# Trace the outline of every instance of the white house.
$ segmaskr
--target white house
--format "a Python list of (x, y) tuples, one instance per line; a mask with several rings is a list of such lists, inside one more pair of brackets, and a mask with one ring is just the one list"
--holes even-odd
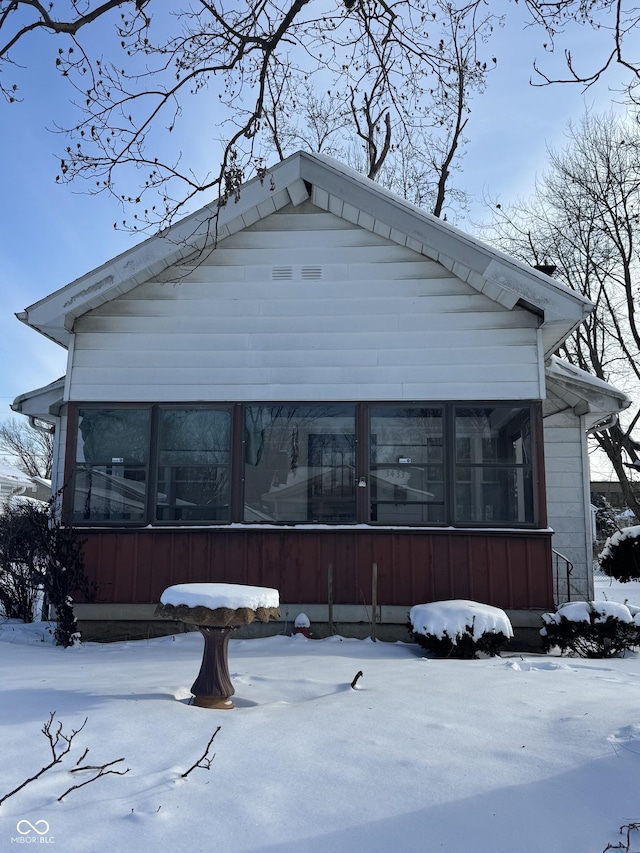
[(55, 489), (65, 484), (64, 515), (85, 537), (87, 570), (98, 586), (98, 600), (82, 607), (82, 619), (146, 620), (164, 587), (176, 582), (214, 580), (277, 586), (288, 619), (303, 609), (315, 621), (326, 621), (329, 597), (342, 623), (364, 620), (374, 598), (377, 621), (403, 625), (409, 605), (444, 598), (471, 598), (506, 608), (513, 616), (553, 606), (555, 598), (591, 595), (591, 531), (586, 434), (629, 405), (623, 393), (558, 360), (553, 352), (593, 309), (588, 301), (548, 276), (513, 259), (410, 204), (328, 157), (299, 152), (244, 186), (237, 201), (205, 208), (27, 308), (18, 319), (69, 349), (66, 379), (17, 398), (13, 409), (56, 425)]

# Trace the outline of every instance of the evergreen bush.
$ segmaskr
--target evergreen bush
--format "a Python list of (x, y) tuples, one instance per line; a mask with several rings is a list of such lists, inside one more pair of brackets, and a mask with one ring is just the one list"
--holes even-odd
[(640, 525), (623, 529), (615, 533), (607, 540), (599, 558), (601, 572), (621, 582), (640, 580)]
[(422, 648), (440, 658), (475, 659), (480, 652), (490, 656), (497, 656), (514, 634), (510, 621), (504, 611), (498, 608), (472, 601), (458, 600), (451, 600), (418, 605), (411, 608), (409, 629), (413, 640)]
[(562, 653), (588, 658), (605, 658), (621, 656), (640, 645), (640, 608), (631, 605), (605, 601), (587, 601), (585, 602), (570, 602), (563, 605), (555, 612), (543, 614), (544, 627), (540, 631), (542, 638), (544, 650), (548, 652), (557, 647)]
[(470, 659), (477, 659), (479, 652), (491, 656), (498, 656), (510, 639), (501, 632), (486, 632), (475, 638), (469, 628), (467, 632), (450, 637), (445, 631), (441, 637), (428, 633), (424, 634), (412, 631), (412, 639), (424, 649), (439, 658)]

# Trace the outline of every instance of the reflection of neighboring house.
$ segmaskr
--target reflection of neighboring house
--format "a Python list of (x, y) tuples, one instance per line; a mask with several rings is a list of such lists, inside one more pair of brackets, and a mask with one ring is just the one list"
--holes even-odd
[(32, 477), (26, 474), (7, 461), (0, 459), (0, 503), (4, 504), (14, 497), (26, 497), (46, 502), (51, 494), (51, 482), (41, 477)]
[[(273, 483), (269, 491), (260, 495), (266, 512), (263, 518), (273, 521), (319, 522), (328, 514), (337, 521), (348, 520), (352, 517), (356, 499), (356, 494), (353, 487), (355, 476), (354, 469), (298, 467), (287, 475), (284, 483)], [(369, 482), (379, 510), (381, 506), (402, 506), (402, 512), (398, 513), (398, 522), (405, 522), (409, 516), (415, 521), (428, 521), (428, 506), (438, 506), (435, 493), (411, 486), (413, 478), (420, 480), (425, 469), (408, 465), (398, 465), (393, 467), (381, 468), (371, 472)], [(391, 521), (387, 510), (386, 520)]]
[[(140, 482), (124, 477), (122, 472), (115, 471), (107, 472), (94, 469), (90, 475), (76, 481), (75, 496), (75, 504), (79, 517), (86, 513), (86, 517), (95, 520), (108, 519), (116, 510), (121, 521), (139, 517), (144, 508), (146, 491), (144, 482)], [(190, 509), (195, 505), (191, 502), (176, 498), (175, 505), (178, 510)], [(168, 502), (167, 494), (157, 491), (157, 502), (159, 507), (165, 507)]]
[(83, 605), (82, 619), (148, 619), (165, 586), (181, 582), (220, 581), (277, 587), (285, 610), (326, 619), (328, 566), (333, 568), (333, 602), (344, 610), (340, 621), (363, 621), (375, 573), (379, 618), (402, 627), (412, 604), (450, 598), (470, 598), (518, 613), (549, 608), (565, 593), (554, 577), (554, 549), (573, 564), (570, 595), (587, 599), (592, 591), (592, 535), (586, 431), (607, 426), (630, 403), (623, 393), (553, 356), (594, 307), (579, 293), (422, 211), (329, 157), (299, 152), (269, 170), (269, 179), (249, 181), (232, 204), (207, 207), (32, 305), (19, 316), (23, 322), (69, 350), (68, 377), (17, 398), (12, 409), (55, 426), (55, 486), (65, 488), (63, 514), (85, 540), (85, 569), (98, 588), (97, 603)]
[(113, 511), (114, 503), (118, 505), (119, 513), (122, 519), (137, 517), (144, 504), (144, 484), (115, 474), (102, 471), (93, 470), (90, 477), (86, 477), (76, 486), (75, 497), (76, 505), (80, 515), (83, 507), (92, 505), (95, 518), (108, 517), (108, 513)]

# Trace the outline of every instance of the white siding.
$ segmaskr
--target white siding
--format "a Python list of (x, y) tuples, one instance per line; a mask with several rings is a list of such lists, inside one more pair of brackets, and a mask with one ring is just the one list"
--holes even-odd
[(573, 562), (571, 593), (572, 599), (587, 599), (590, 595), (592, 571), (591, 565), (592, 559), (591, 529), (587, 521), (585, 509), (585, 496), (588, 492), (588, 462), (585, 451), (586, 441), (582, 419), (568, 410), (544, 418), (545, 459), (548, 523), (554, 531), (552, 547)]
[(405, 247), (307, 204), (274, 214), (222, 241), (217, 249), (162, 281), (151, 281), (77, 319), (69, 399), (90, 401), (215, 400), (488, 399), (541, 398), (535, 316), (522, 309), (508, 310), (478, 292), (438, 264)]

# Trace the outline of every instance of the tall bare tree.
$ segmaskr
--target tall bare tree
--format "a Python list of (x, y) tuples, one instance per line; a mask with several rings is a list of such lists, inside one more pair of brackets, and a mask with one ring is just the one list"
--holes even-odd
[(0, 423), (0, 450), (9, 453), (16, 461), (16, 467), (30, 476), (37, 476), (47, 479), (51, 479), (53, 454), (53, 433), (34, 429), (24, 420), (11, 417)]
[[(640, 387), (640, 295), (637, 284), (640, 273), (640, 128), (637, 115), (621, 120), (612, 115), (586, 114), (578, 123), (568, 125), (568, 145), (563, 150), (550, 150), (548, 171), (538, 180), (532, 198), (506, 207), (497, 207), (493, 227), (494, 237), (501, 247), (529, 263), (550, 263), (557, 267), (556, 276), (570, 287), (591, 299), (595, 306), (594, 312), (563, 345), (561, 355), (601, 379), (615, 383), (637, 398)], [(640, 419), (640, 407), (637, 401), (628, 412), (624, 422), (596, 434), (595, 439), (610, 461), (620, 481), (627, 504), (640, 518), (640, 489), (634, 488), (634, 471), (640, 470), (640, 441), (632, 435)]]
[(298, 148), (333, 154), (368, 176), (439, 216), (446, 210), (464, 206), (466, 195), (461, 188), (451, 188), (450, 179), (466, 141), (464, 132), (471, 110), (471, 100), (484, 91), (487, 75), (497, 61), (495, 56), (482, 57), (482, 52), (500, 18), (490, 13), (486, 4), (474, 3), (457, 7), (447, 0), (431, 0), (438, 38), (439, 62), (436, 71), (415, 66), (390, 42), (378, 44), (370, 37), (359, 46), (360, 56), (349, 66), (333, 72), (331, 89), (323, 90), (306, 74), (302, 74), (293, 67), (283, 68), (269, 83), (264, 116), (269, 129), (268, 141), (281, 159)]
[[(621, 66), (629, 72), (629, 87), (633, 92), (640, 81), (640, 55), (637, 49), (637, 31), (640, 24), (640, 9), (634, 0), (523, 0), (523, 4), (529, 12), (532, 22), (542, 28), (547, 36), (543, 48), (550, 53), (562, 46), (567, 70), (566, 75), (559, 77), (545, 71), (544, 62), (535, 64), (538, 84), (562, 82), (577, 83), (588, 87), (603, 77), (615, 65)], [(602, 47), (602, 53), (590, 51), (588, 55), (581, 54), (580, 44), (566, 45), (566, 26), (576, 24), (598, 33), (598, 42)]]
[[(130, 212), (119, 225), (143, 230), (164, 227), (202, 195), (233, 196), (243, 178), (263, 169), (263, 142), (266, 134), (282, 149), (277, 124), (266, 115), (274, 98), (282, 104), (288, 92), (278, 87), (289, 73), (312, 81), (336, 103), (348, 104), (353, 91), (353, 122), (359, 127), (367, 159), (365, 172), (379, 172), (392, 149), (413, 156), (412, 140), (421, 145), (425, 124), (411, 125), (408, 115), (436, 120), (446, 100), (445, 134), (435, 164), (425, 160), (425, 167), (438, 169), (433, 210), (442, 212), (452, 163), (462, 139), (468, 97), (485, 70), (483, 61), (473, 64), (477, 46), (491, 29), (493, 15), (509, 14), (510, 7), (495, 0), (321, 0), (245, 0), (233, 6), (221, 0), (182, 0), (181, 4), (163, 4), (154, 0), (67, 0), (46, 4), (25, 0), (0, 0), (0, 89), (9, 103), (20, 99), (20, 67), (54, 46), (57, 71), (74, 87), (79, 120), (65, 129), (70, 140), (60, 160), (59, 181), (87, 179), (89, 191), (111, 193)], [(640, 24), (640, 8), (630, 0), (521, 0), (532, 22), (540, 28), (546, 50), (564, 49), (568, 70), (564, 80), (590, 85), (616, 64), (627, 68), (632, 86), (640, 80), (640, 60), (632, 40)], [(569, 21), (597, 31), (603, 55), (585, 57), (583, 67), (564, 40)], [(208, 144), (213, 152), (202, 166), (189, 143), (196, 137), (196, 149)], [(541, 64), (538, 68), (538, 83), (554, 82)], [(180, 130), (191, 121), (198, 121), (198, 133)], [(463, 94), (463, 109), (447, 107)], [(399, 132), (396, 122), (405, 124), (406, 136)]]
[[(57, 178), (62, 182), (86, 178), (89, 192), (113, 194), (129, 211), (124, 224), (134, 229), (165, 227), (202, 195), (232, 196), (243, 179), (263, 168), (264, 142), (268, 136), (284, 151), (280, 128), (282, 116), (271, 106), (287, 104), (294, 82), (312, 81), (317, 98), (324, 90), (337, 108), (350, 112), (351, 133), (360, 137), (366, 157), (365, 173), (376, 176), (392, 148), (403, 150), (414, 138), (419, 145), (426, 127), (445, 136), (440, 173), (433, 179), (443, 207), (445, 186), (461, 136), (470, 94), (481, 87), (491, 60), (480, 59), (481, 48), (496, 19), (485, 0), (291, 0), (246, 0), (234, 6), (219, 0), (183, 0), (183, 4), (161, 4), (151, 0), (67, 0), (48, 6), (28, 0), (0, 0), (0, 50), (1, 88), (8, 101), (20, 100), (19, 65), (29, 63), (30, 49), (47, 50), (52, 40), (36, 40), (38, 33), (54, 34), (59, 42), (54, 64), (74, 89), (78, 122), (60, 129), (69, 135)], [(220, 145), (201, 168), (194, 151), (209, 140), (213, 152)], [(193, 121), (198, 120), (197, 147), (193, 144)]]

